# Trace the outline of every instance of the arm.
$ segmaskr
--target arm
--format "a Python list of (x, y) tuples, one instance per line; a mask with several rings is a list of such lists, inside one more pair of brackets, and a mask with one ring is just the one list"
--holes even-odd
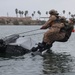
[(42, 29), (46, 29), (50, 27), (51, 26), (51, 22), (52, 22), (57, 19), (56, 18), (53, 14), (52, 16), (50, 16), (49, 20), (40, 28)]

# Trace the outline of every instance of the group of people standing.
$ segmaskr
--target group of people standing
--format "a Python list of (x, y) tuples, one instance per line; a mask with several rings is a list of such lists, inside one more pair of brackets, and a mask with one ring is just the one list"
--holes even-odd
[(63, 16), (59, 16), (59, 13), (55, 10), (53, 9), (49, 11), (50, 16), (49, 19), (40, 29), (45, 29), (49, 28), (47, 32), (45, 32), (42, 42), (43, 43), (39, 43), (37, 47), (33, 47), (32, 50), (34, 52), (38, 50), (41, 52), (47, 49), (48, 51), (52, 46), (52, 44), (56, 41), (62, 42), (66, 42), (69, 38), (71, 34), (74, 27), (74, 20), (75, 19), (71, 18), (68, 20)]

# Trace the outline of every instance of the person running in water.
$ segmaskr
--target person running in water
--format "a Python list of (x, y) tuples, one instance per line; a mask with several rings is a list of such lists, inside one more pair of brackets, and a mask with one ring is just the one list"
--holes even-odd
[[(59, 42), (66, 42), (70, 36), (71, 34), (71, 32), (73, 28), (73, 25), (72, 28), (70, 27), (70, 25), (68, 25), (66, 26), (66, 18), (65, 17), (60, 17), (59, 14), (56, 10), (53, 9), (49, 11), (50, 17), (49, 17), (49, 20), (40, 29), (46, 29), (49, 28), (49, 30), (47, 32), (45, 32), (42, 43), (39, 43), (37, 47), (33, 47), (31, 50), (32, 50), (32, 52), (34, 52), (38, 50), (41, 52), (45, 50), (49, 50), (52, 47), (52, 45), (55, 41), (59, 41)], [(70, 32), (66, 32), (68, 29), (70, 29)], [(70, 21), (67, 24), (73, 23)], [(66, 27), (69, 27), (69, 28), (66, 28)], [(67, 35), (69, 33), (69, 35)], [(65, 38), (67, 36), (67, 38)], [(65, 39), (67, 39), (65, 40)], [(70, 28), (71, 28), (71, 29)]]

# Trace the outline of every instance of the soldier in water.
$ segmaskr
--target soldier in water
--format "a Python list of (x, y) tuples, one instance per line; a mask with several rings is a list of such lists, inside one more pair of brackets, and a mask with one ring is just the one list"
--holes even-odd
[[(55, 41), (64, 42), (68, 40), (68, 38), (70, 37), (70, 35), (68, 37), (67, 39), (65, 37), (66, 36), (66, 31), (67, 29), (66, 29), (66, 24), (65, 23), (66, 23), (66, 18), (65, 17), (60, 17), (59, 14), (56, 10), (50, 10), (49, 13), (50, 14), (49, 20), (40, 29), (46, 29), (49, 28), (49, 30), (47, 32), (45, 32), (42, 43), (39, 43), (37, 47), (34, 47), (31, 49), (33, 52), (37, 51), (39, 49), (40, 52), (42, 52), (43, 51), (46, 50), (46, 49), (49, 50), (52, 47), (52, 45)], [(68, 22), (68, 24), (72, 23), (71, 21)], [(70, 34), (71, 34), (71, 31), (70, 31)], [(69, 22), (71, 22), (69, 23)], [(68, 27), (69, 25), (67, 27)], [(72, 28), (73, 29), (73, 27)], [(70, 29), (71, 30), (71, 29)], [(68, 34), (68, 33), (67, 33)], [(65, 40), (66, 39), (66, 40)]]

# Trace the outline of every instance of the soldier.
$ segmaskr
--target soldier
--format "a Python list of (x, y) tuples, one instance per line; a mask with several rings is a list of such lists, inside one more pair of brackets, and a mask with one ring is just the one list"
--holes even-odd
[(63, 22), (65, 26), (61, 29), (60, 33), (62, 33), (59, 35), (63, 35), (61, 34), (65, 33), (65, 37), (64, 38), (60, 40), (58, 39), (57, 41), (61, 42), (65, 42), (68, 41), (69, 37), (70, 37), (72, 32), (73, 32), (74, 26), (74, 19), (70, 19), (67, 21), (63, 18), (62, 19), (66, 21), (64, 22)]
[(49, 11), (50, 16), (48, 21), (41, 27), (41, 29), (45, 29), (49, 28), (49, 30), (44, 34), (43, 41), (42, 43), (39, 43), (37, 47), (33, 47), (32, 50), (33, 52), (38, 50), (38, 48), (40, 52), (41, 52), (46, 49), (50, 49), (50, 47), (52, 47), (53, 42), (54, 42), (58, 39), (63, 39), (65, 37), (65, 33), (64, 33), (60, 36), (58, 36), (60, 32), (61, 29), (65, 26), (63, 22), (60, 21), (60, 18), (58, 12), (56, 10), (53, 10)]

